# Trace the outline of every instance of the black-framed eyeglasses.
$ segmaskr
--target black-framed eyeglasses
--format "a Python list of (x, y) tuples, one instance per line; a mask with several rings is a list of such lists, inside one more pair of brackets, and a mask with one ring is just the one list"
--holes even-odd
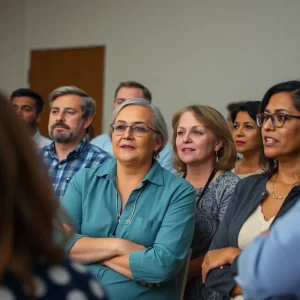
[(131, 133), (135, 136), (142, 136), (146, 135), (149, 130), (150, 130), (158, 134), (162, 134), (161, 133), (148, 126), (144, 124), (138, 124), (128, 125), (121, 123), (113, 123), (115, 124), (110, 124), (110, 126), (113, 130), (114, 134), (118, 136), (124, 135), (124, 134), (128, 127), (129, 128)]
[(293, 118), (300, 119), (300, 116), (295, 116), (283, 113), (276, 113), (272, 114), (258, 113), (256, 116), (256, 121), (258, 126), (261, 127), (267, 122), (270, 117), (271, 119), (272, 125), (277, 128), (279, 128), (283, 127), (287, 119)]

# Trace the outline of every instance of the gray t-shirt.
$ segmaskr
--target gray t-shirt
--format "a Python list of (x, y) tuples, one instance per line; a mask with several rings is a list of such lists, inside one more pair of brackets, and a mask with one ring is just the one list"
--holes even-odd
[[(198, 203), (196, 211), (194, 236), (192, 246), (192, 260), (207, 253), (213, 237), (217, 230), (221, 221), (222, 221), (229, 201), (237, 183), (241, 179), (230, 171), (225, 171), (218, 176), (216, 180), (210, 183), (205, 193)], [(218, 293), (208, 289), (202, 282), (202, 277), (193, 277), (187, 284), (185, 292), (185, 300), (218, 300)], [(196, 189), (197, 200), (200, 195), (203, 188)], [(186, 174), (182, 173), (178, 173), (177, 176), (185, 177)]]

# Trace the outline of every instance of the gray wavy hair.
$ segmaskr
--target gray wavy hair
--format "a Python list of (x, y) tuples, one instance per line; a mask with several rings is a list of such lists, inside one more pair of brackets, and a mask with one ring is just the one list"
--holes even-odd
[[(113, 113), (112, 123), (114, 123), (118, 114), (126, 107), (132, 105), (139, 105), (143, 107), (146, 107), (152, 113), (153, 117), (153, 124), (154, 130), (160, 133), (160, 134), (155, 133), (155, 135), (161, 139), (162, 144), (161, 148), (157, 151), (158, 154), (163, 150), (168, 141), (168, 131), (166, 123), (164, 118), (160, 111), (156, 106), (152, 104), (147, 100), (140, 98), (134, 98), (124, 102), (115, 109)], [(112, 130), (110, 132), (112, 135)]]
[(49, 96), (49, 104), (51, 108), (54, 100), (60, 96), (67, 95), (77, 95), (82, 97), (82, 102), (81, 109), (82, 107), (83, 118), (86, 118), (90, 116), (94, 116), (96, 109), (96, 104), (93, 98), (89, 97), (87, 93), (81, 89), (75, 86), (63, 86), (55, 89)]

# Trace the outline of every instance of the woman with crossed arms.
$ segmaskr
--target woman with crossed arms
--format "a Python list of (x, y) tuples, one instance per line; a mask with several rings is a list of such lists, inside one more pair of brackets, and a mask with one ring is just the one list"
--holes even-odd
[(192, 186), (183, 179), (178, 177), (161, 167), (155, 158), (164, 147), (168, 139), (166, 123), (158, 109), (147, 101), (142, 99), (133, 99), (125, 102), (115, 110), (112, 125), (112, 140), (115, 159), (109, 161), (98, 168), (81, 170), (73, 178), (62, 202), (63, 209), (73, 218), (75, 233), (66, 250), (69, 256), (86, 264), (90, 270), (103, 286), (111, 300), (127, 300), (138, 299), (143, 300), (158, 299), (162, 300), (179, 299), (176, 277), (180, 271), (183, 265), (191, 244), (194, 227), (195, 201), (195, 192)]

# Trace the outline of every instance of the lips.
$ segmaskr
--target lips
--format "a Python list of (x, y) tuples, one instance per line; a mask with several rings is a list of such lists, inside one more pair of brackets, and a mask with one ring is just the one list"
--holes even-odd
[(183, 147), (182, 152), (192, 152), (196, 150), (192, 148), (191, 148), (184, 148)]
[(267, 136), (263, 138), (263, 142), (265, 146), (272, 146), (276, 144), (277, 143), (279, 142), (275, 139), (271, 137)]
[(241, 146), (247, 143), (245, 142), (240, 140), (236, 140), (235, 143), (237, 146)]
[(121, 145), (121, 148), (126, 149), (134, 149), (134, 147), (130, 145)]

